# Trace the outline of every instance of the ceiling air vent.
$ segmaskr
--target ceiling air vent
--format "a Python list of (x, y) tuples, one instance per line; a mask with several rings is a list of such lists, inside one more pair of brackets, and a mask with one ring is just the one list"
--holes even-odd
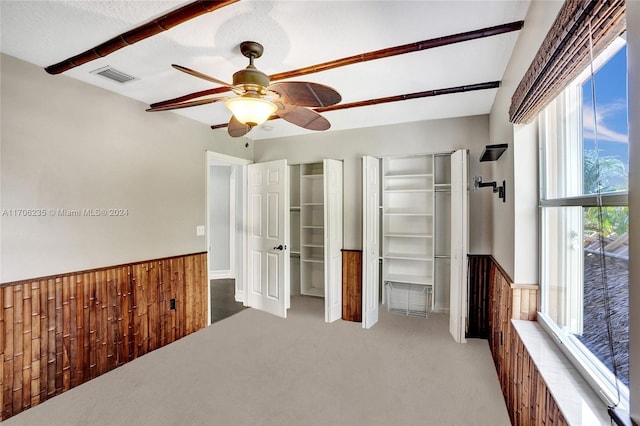
[(136, 78), (125, 73), (115, 69), (110, 66), (107, 66), (90, 72), (93, 74), (96, 74), (122, 84), (136, 79)]

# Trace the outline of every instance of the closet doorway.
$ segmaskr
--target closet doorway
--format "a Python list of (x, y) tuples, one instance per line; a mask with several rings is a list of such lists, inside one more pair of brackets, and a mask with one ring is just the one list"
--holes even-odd
[(211, 323), (226, 315), (230, 315), (240, 310), (244, 299), (244, 260), (245, 241), (243, 227), (244, 222), (246, 167), (251, 161), (207, 151), (207, 178), (206, 185), (207, 195), (206, 236), (208, 259), (209, 296), (208, 300)]
[[(290, 169), (285, 160), (281, 160), (254, 164), (250, 161), (211, 152), (207, 152), (207, 245), (210, 282), (233, 279), (235, 300), (249, 306), (284, 317), (290, 305), (291, 286), (290, 277), (294, 273), (294, 289), (301, 294), (324, 298), (324, 320), (329, 323), (341, 318), (341, 306), (342, 190), (342, 161), (326, 160), (314, 164), (294, 166), (295, 185), (290, 186)], [(290, 254), (297, 257), (296, 265), (291, 269)], [(209, 309), (213, 305), (209, 286)], [(290, 209), (290, 196), (295, 198)], [(291, 231), (294, 235), (293, 242), (290, 238)], [(276, 276), (278, 271), (287, 273)]]

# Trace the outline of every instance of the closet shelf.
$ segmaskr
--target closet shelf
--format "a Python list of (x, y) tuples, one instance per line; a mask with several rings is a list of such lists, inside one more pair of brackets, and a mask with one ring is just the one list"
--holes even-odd
[(433, 214), (432, 213), (422, 212), (417, 212), (410, 210), (406, 209), (400, 210), (401, 209), (392, 210), (390, 209), (382, 212), (384, 213), (382, 214), (392, 216), (390, 215), (403, 216), (433, 216)]
[(394, 174), (396, 173), (389, 174), (385, 174), (384, 177), (392, 179), (397, 178), (405, 178), (426, 177), (431, 177), (434, 175), (430, 173), (416, 173), (404, 172), (406, 173), (402, 173)]
[(422, 189), (384, 189), (385, 194), (386, 193), (418, 193), (433, 192), (433, 189), (429, 188), (424, 188)]
[(321, 257), (305, 257), (303, 258), (300, 259), (304, 262), (315, 263), (324, 263), (324, 259)]
[(396, 232), (394, 233), (390, 232), (384, 234), (384, 237), (388, 237), (409, 238), (433, 238), (433, 234), (421, 233), (400, 233)]
[(433, 261), (433, 256), (425, 254), (407, 253), (400, 253), (390, 252), (384, 254), (383, 257), (387, 259), (399, 259), (412, 260), (429, 261)]
[(302, 225), (301, 228), (304, 229), (324, 229), (324, 226), (322, 225)]

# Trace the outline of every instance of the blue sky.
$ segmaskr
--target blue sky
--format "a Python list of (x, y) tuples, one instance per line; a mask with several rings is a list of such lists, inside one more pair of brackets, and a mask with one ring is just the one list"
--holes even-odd
[[(628, 172), (628, 127), (627, 104), (627, 48), (625, 46), (595, 73), (595, 89), (598, 145), (600, 156), (613, 156), (623, 161)], [(594, 149), (595, 145), (594, 138), (594, 128), (591, 79), (583, 84), (583, 115), (584, 149)]]

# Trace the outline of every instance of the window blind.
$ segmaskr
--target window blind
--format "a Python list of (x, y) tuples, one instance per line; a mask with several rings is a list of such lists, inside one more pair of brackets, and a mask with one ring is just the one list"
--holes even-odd
[(511, 123), (525, 123), (530, 121), (576, 77), (590, 62), (590, 37), (593, 41), (594, 57), (598, 54), (626, 29), (625, 12), (625, 0), (567, 0), (563, 6), (530, 66), (513, 95), (509, 113)]

